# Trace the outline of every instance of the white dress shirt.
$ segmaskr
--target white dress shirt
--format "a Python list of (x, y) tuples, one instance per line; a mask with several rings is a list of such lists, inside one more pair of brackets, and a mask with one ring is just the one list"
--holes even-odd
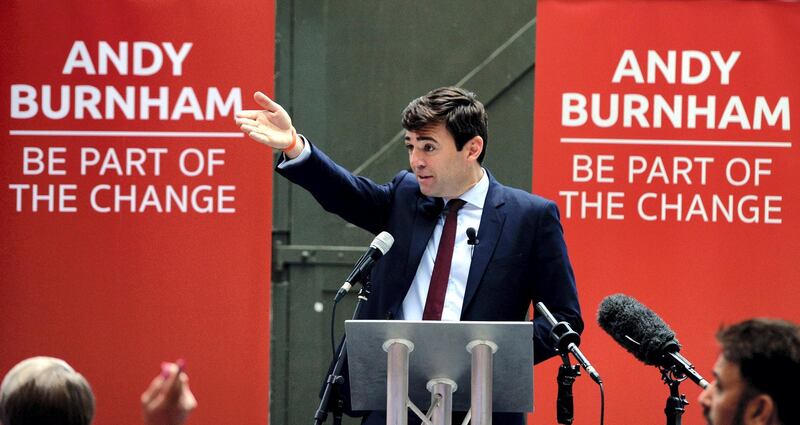
[[(466, 229), (472, 227), (479, 233), (480, 222), (486, 197), (488, 192), (489, 182), (486, 171), (482, 169), (483, 175), (479, 182), (458, 198), (466, 202), (457, 215), (457, 225), (453, 255), (441, 320), (452, 321), (460, 320), (461, 313), (472, 256), (473, 245), (467, 245)], [(440, 216), (425, 250), (410, 288), (403, 302), (401, 315), (404, 320), (422, 320), (423, 313), (439, 243), (444, 226), (445, 216), (444, 212)], [(445, 204), (450, 200), (445, 198)]]

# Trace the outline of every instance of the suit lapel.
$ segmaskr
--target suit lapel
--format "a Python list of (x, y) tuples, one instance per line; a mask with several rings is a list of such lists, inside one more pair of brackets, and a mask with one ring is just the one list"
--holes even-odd
[(498, 243), (506, 215), (502, 207), (505, 203), (502, 186), (489, 174), (490, 183), (481, 218), (481, 222), (478, 234), (479, 242), (474, 249), (462, 306), (462, 320), (464, 311), (466, 311), (475, 294), (490, 260)]
[(411, 227), (411, 237), (405, 270), (405, 276), (403, 280), (405, 287), (403, 287), (400, 299), (400, 303), (410, 287), (416, 273), (427, 244), (431, 237), (438, 219), (443, 207), (443, 202), (441, 198), (430, 198), (420, 194), (417, 200), (416, 210), (414, 214), (414, 221)]

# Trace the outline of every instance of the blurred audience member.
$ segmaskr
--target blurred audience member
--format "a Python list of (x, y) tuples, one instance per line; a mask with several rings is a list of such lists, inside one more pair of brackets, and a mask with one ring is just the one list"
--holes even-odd
[(90, 386), (86, 379), (63, 360), (50, 357), (34, 357), (22, 361), (13, 367), (6, 375), (0, 387), (0, 422), (4, 425), (37, 425), (41, 424), (56, 425), (89, 425), (92, 421), (95, 409), (95, 400)]
[(698, 397), (709, 425), (800, 425), (800, 406), (797, 387), (800, 382), (800, 326), (789, 322), (770, 319), (752, 319), (724, 328), (718, 332), (717, 338), (721, 345), (721, 352), (714, 367), (715, 381)]
[[(88, 381), (63, 360), (57, 358), (40, 356), (26, 359), (16, 365), (7, 373), (0, 386), (0, 425), (91, 425), (95, 412), (95, 399)], [(188, 376), (184, 373), (182, 364), (164, 363), (162, 367), (162, 373), (154, 379), (141, 398), (145, 425), (182, 425), (197, 404), (188, 384)]]

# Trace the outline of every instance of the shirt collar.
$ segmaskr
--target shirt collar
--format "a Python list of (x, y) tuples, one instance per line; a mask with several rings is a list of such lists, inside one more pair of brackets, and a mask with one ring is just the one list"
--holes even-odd
[[(481, 168), (482, 176), (478, 183), (473, 186), (457, 198), (464, 200), (466, 203), (482, 209), (484, 205), (486, 197), (488, 193), (489, 183), (488, 174), (485, 169)], [(449, 200), (449, 198), (443, 198), (445, 205)]]

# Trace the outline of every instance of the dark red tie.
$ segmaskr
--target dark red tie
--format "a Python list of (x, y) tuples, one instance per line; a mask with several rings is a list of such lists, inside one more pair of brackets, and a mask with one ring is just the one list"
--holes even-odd
[(448, 284), (452, 260), (457, 224), (457, 213), (466, 202), (458, 198), (448, 201), (447, 208), (447, 214), (438, 247), (422, 319), (425, 320), (441, 320), (445, 296)]

